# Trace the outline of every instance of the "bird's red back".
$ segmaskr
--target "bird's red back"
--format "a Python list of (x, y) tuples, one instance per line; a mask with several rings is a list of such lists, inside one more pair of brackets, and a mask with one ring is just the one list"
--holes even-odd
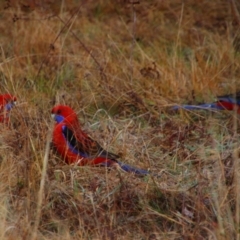
[(240, 114), (240, 106), (238, 104), (234, 104), (230, 102), (224, 101), (219, 101), (218, 100), (217, 105), (222, 107), (227, 110), (232, 110), (236, 109), (238, 114)]

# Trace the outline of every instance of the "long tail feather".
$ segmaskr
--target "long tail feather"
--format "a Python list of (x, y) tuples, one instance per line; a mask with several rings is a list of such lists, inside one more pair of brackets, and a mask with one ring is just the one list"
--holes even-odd
[(114, 164), (118, 164), (119, 167), (123, 170), (127, 172), (129, 172), (139, 175), (146, 175), (150, 174), (150, 172), (146, 170), (140, 169), (129, 165), (121, 162), (119, 161), (108, 160), (108, 161), (101, 162), (100, 165), (101, 166), (110, 167), (114, 165)]
[(128, 165), (118, 161), (119, 166), (125, 171), (127, 172), (131, 172), (136, 174), (139, 175), (148, 175), (149, 173), (149, 171), (141, 169), (136, 168), (132, 166)]
[(186, 109), (189, 110), (198, 110), (207, 109), (205, 110), (211, 109), (224, 110), (225, 108), (223, 106), (219, 105), (216, 103), (208, 103), (208, 104), (192, 105), (184, 105), (176, 106), (172, 107), (172, 110)]

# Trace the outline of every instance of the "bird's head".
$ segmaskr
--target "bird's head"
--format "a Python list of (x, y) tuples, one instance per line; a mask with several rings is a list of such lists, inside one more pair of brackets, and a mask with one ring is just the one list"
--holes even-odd
[(74, 113), (73, 109), (68, 106), (62, 105), (58, 105), (54, 107), (53, 108), (51, 112), (51, 114), (54, 120), (58, 123), (59, 123), (67, 119), (68, 121), (77, 120), (77, 116), (75, 112)]
[(2, 94), (1, 105), (4, 106), (7, 111), (9, 111), (16, 105), (17, 99), (16, 97), (10, 94), (4, 94), (3, 96)]

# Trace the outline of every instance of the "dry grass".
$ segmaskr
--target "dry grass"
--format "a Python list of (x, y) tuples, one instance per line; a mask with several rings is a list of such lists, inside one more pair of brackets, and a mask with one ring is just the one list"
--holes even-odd
[[(42, 1), (32, 0), (12, 1), (0, 2), (1, 11), (0, 34), (1, 49), (0, 62), (0, 92), (11, 92), (19, 98), (19, 106), (12, 111), (10, 129), (3, 126), (0, 138), (0, 239), (187, 239), (239, 239), (240, 212), (238, 119), (235, 113), (215, 112), (190, 112), (170, 113), (167, 108), (174, 104), (212, 101), (214, 96), (239, 90), (240, 61), (239, 57), (240, 45), (239, 19), (240, 4), (233, 0), (203, 1), (138, 1), (99, 1)], [(121, 155), (124, 162), (158, 173), (160, 177), (139, 178), (133, 175), (103, 168), (68, 166), (52, 151), (48, 152), (49, 142), (48, 137), (52, 124), (49, 111), (55, 103), (65, 103), (76, 109), (84, 128), (107, 149)]]

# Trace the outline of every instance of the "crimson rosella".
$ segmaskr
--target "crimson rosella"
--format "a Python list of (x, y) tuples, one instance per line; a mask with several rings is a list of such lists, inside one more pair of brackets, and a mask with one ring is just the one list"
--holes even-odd
[(220, 110), (232, 110), (236, 109), (238, 114), (240, 114), (240, 92), (239, 92), (234, 95), (233, 94), (220, 96), (217, 97), (217, 101), (212, 103), (203, 104), (195, 105), (185, 105), (175, 106), (174, 105), (173, 110), (183, 109), (192, 110), (199, 110), (204, 109), (209, 110), (213, 109)]
[(53, 117), (56, 122), (53, 132), (53, 144), (56, 150), (61, 156), (68, 164), (76, 163), (76, 164), (81, 166), (88, 165), (96, 165), (109, 167), (114, 166), (120, 166), (124, 171), (131, 172), (141, 175), (147, 175), (149, 172), (145, 170), (139, 169), (136, 168), (123, 163), (117, 160), (119, 156), (105, 150), (94, 140), (87, 135), (81, 128), (77, 115), (70, 107), (62, 105), (58, 105), (53, 108), (51, 112)]
[(8, 123), (9, 119), (9, 113), (12, 108), (13, 108), (16, 103), (16, 97), (11, 95), (12, 94), (2, 94), (4, 95), (0, 95), (0, 122), (3, 123)]

